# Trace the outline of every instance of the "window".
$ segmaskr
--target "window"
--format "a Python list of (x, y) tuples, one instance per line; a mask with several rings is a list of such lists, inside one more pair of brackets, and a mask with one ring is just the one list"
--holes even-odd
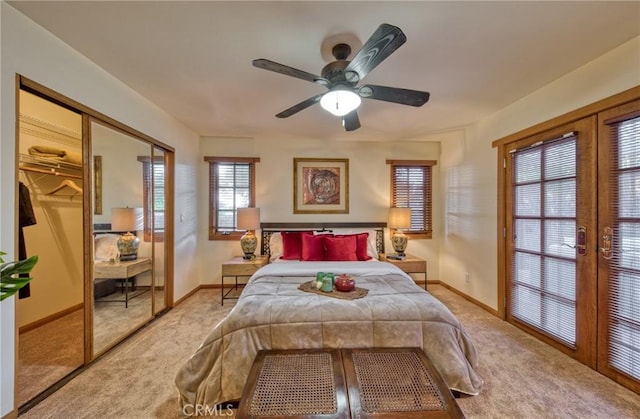
[(165, 165), (163, 157), (157, 156), (152, 159), (148, 156), (138, 156), (138, 161), (143, 162), (143, 210), (144, 218), (143, 222), (144, 234), (144, 241), (151, 241), (152, 220), (153, 218), (153, 229), (156, 241), (162, 241), (164, 237), (165, 223)]
[(209, 192), (210, 196), (209, 213), (209, 240), (238, 239), (243, 232), (236, 230), (236, 213), (238, 208), (255, 207), (255, 163), (259, 162), (259, 158), (213, 157), (205, 157), (204, 160), (210, 164), (209, 177)]
[(404, 232), (416, 238), (432, 238), (432, 168), (437, 161), (429, 160), (387, 160), (387, 164), (391, 165), (391, 207), (411, 208), (411, 227)]

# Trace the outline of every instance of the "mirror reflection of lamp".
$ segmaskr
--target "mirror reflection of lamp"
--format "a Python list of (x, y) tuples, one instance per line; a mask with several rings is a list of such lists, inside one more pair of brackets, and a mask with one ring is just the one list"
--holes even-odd
[(136, 260), (140, 239), (135, 235), (130, 232), (140, 230), (142, 225), (143, 208), (112, 208), (111, 213), (111, 230), (115, 232), (126, 232), (119, 237), (117, 244), (121, 261)]
[(408, 242), (408, 238), (402, 231), (402, 229), (406, 229), (411, 227), (411, 208), (399, 208), (393, 207), (389, 209), (388, 224), (389, 228), (395, 231), (391, 239), (394, 250), (398, 256), (405, 256), (405, 252)]
[(250, 260), (256, 258), (254, 253), (257, 247), (257, 239), (254, 233), (255, 230), (260, 228), (260, 208), (237, 208), (237, 226), (238, 230), (246, 230), (246, 233), (241, 237), (240, 242), (241, 247), (244, 254), (243, 258), (246, 260)]

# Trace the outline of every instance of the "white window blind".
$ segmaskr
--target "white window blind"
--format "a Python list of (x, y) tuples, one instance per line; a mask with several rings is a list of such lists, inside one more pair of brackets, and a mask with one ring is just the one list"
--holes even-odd
[(215, 204), (217, 221), (216, 225), (218, 231), (232, 231), (236, 230), (236, 213), (238, 208), (250, 207), (251, 185), (251, 164), (243, 162), (238, 163), (234, 162), (219, 162), (214, 164), (215, 168), (214, 179), (214, 185), (216, 194), (215, 198), (216, 200)]
[(610, 262), (609, 285), (608, 295), (609, 301), (609, 360), (610, 366), (636, 379), (640, 379), (640, 117), (631, 119), (609, 125), (611, 131), (610, 135), (614, 152), (612, 170), (610, 177), (610, 203), (613, 216), (613, 250)]
[(411, 228), (406, 232), (413, 233), (431, 233), (432, 229), (432, 194), (431, 165), (409, 165), (393, 164), (392, 169), (392, 201), (391, 206), (395, 207), (411, 209)]
[(575, 255), (576, 217), (576, 136), (572, 133), (560, 139), (537, 144), (531, 147), (513, 152), (513, 177), (512, 181), (514, 248), (511, 282), (511, 313), (515, 318), (570, 347), (576, 347), (576, 267)]
[(137, 159), (143, 163), (143, 184), (144, 206), (144, 237), (148, 242), (151, 238), (152, 229), (156, 238), (160, 240), (164, 234), (165, 226), (165, 166), (163, 158), (156, 157), (152, 160), (149, 156), (139, 156)]

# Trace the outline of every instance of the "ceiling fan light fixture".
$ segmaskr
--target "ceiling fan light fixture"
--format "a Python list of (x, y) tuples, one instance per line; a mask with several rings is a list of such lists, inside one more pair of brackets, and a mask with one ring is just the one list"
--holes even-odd
[(352, 91), (348, 90), (336, 89), (337, 90), (332, 90), (323, 95), (320, 101), (321, 107), (336, 116), (343, 116), (351, 112), (359, 107), (361, 103), (361, 99), (359, 95)]

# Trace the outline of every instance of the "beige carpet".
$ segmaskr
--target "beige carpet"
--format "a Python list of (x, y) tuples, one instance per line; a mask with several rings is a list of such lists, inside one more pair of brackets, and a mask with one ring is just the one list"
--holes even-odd
[[(19, 354), (17, 362), (17, 403), (21, 406), (52, 385), (83, 365), (84, 361), (84, 310), (78, 310), (19, 335)], [(131, 299), (127, 308), (122, 300), (124, 296), (119, 291), (99, 300), (94, 309), (94, 349), (99, 351), (144, 322), (151, 318), (151, 294), (148, 290)], [(156, 292), (157, 311), (164, 307), (163, 299), (164, 295), (162, 289)], [(104, 302), (118, 299), (118, 302)]]
[[(94, 353), (98, 353), (102, 351), (111, 344), (119, 339), (133, 329), (151, 318), (152, 314), (152, 303), (151, 299), (152, 293), (148, 290), (139, 290), (131, 293), (126, 308), (124, 301), (124, 294), (119, 290), (112, 294), (98, 299), (94, 306)], [(164, 297), (163, 291), (156, 291), (155, 297), (157, 301), (162, 302)]]
[(431, 292), (448, 306), (461, 321), (479, 349), (480, 355), (479, 375), (485, 380), (483, 391), (479, 396), (458, 399), (458, 403), (468, 418), (614, 418), (640, 418), (640, 396), (615, 383), (609, 379), (527, 334), (440, 286), (429, 287)]
[[(467, 418), (627, 418), (638, 417), (640, 412), (640, 397), (493, 316), (442, 287), (432, 285), (429, 290), (448, 305), (464, 324), (480, 350), (481, 360), (478, 370), (485, 381), (484, 391), (478, 396), (459, 399), (459, 403)], [(103, 357), (57, 392), (22, 416), (26, 418), (179, 418), (176, 388), (173, 383), (177, 369), (193, 352), (212, 328), (233, 306), (233, 302), (226, 301), (223, 309), (219, 303), (219, 290), (201, 290), (182, 304), (148, 326)]]
[(34, 397), (79, 367), (84, 364), (84, 311), (80, 309), (19, 335), (18, 347), (19, 351), (17, 362), (17, 402), (21, 405)]

